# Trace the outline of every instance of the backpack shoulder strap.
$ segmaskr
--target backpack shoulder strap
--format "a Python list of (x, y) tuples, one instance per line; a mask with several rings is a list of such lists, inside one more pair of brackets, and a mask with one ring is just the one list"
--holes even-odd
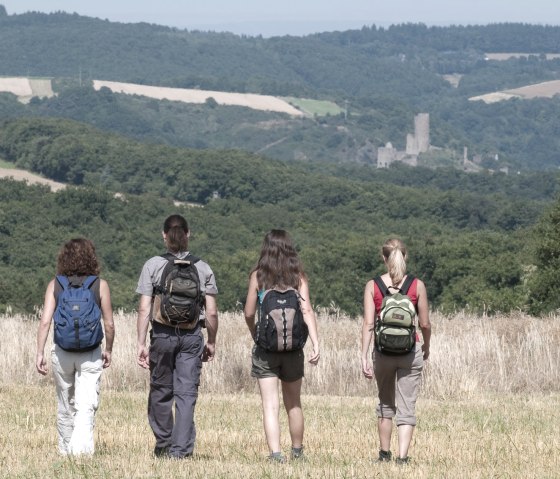
[(191, 261), (193, 265), (194, 264), (196, 263), (201, 260), (197, 257), (189, 253), (185, 259)]
[(63, 275), (57, 275), (56, 278), (63, 291), (69, 288), (70, 283), (67, 277)]
[(416, 278), (412, 275), (407, 275), (407, 276), (401, 288), (400, 287), (400, 292), (405, 295), (407, 294), (413, 282)]
[(176, 257), (176, 256), (168, 252), (163, 254), (162, 254), (159, 256), (171, 262), (172, 261), (177, 258)]
[(382, 297), (384, 297), (390, 294), (388, 289), (383, 281), (382, 282), (381, 276), (378, 276), (373, 278), (374, 283), (376, 284), (382, 295)]
[(98, 278), (98, 277), (94, 275), (91, 275), (87, 277), (82, 284), (82, 287), (85, 289), (89, 289)]

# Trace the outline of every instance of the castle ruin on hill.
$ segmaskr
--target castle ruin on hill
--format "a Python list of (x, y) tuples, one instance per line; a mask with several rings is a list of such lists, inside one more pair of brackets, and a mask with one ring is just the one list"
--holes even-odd
[(414, 134), (407, 134), (406, 141), (406, 151), (400, 151), (393, 147), (390, 142), (383, 147), (378, 147), (377, 158), (377, 168), (388, 167), (392, 162), (399, 161), (416, 167), (418, 163), (418, 154), (426, 152), (430, 149), (430, 136), (429, 113), (420, 113), (414, 117)]

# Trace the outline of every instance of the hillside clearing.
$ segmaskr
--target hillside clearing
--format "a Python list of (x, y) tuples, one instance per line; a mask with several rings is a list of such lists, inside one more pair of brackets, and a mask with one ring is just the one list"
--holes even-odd
[(560, 80), (554, 80), (517, 88), (490, 93), (469, 98), (470, 101), (483, 101), (486, 103), (493, 103), (514, 98), (526, 99), (541, 98), (550, 98), (560, 94)]
[(241, 106), (264, 111), (274, 111), (288, 114), (292, 116), (303, 116), (303, 113), (292, 106), (284, 100), (272, 96), (244, 93), (234, 93), (215, 91), (161, 87), (108, 81), (94, 80), (93, 83), (94, 89), (99, 90), (104, 87), (108, 88), (115, 93), (119, 93), (131, 95), (139, 95), (161, 100), (179, 101), (187, 103), (197, 103), (202, 104), (212, 97), (219, 105), (230, 105)]
[[(485, 53), (485, 58), (489, 60), (503, 61), (508, 60), (512, 58), (527, 58), (530, 56), (541, 56), (541, 53)], [(550, 60), (560, 58), (560, 53), (546, 53), (544, 55), (547, 60)]]
[(5, 163), (3, 162), (0, 166), (0, 178), (11, 178), (18, 181), (24, 181), (30, 184), (39, 184), (48, 186), (53, 191), (58, 191), (65, 188), (67, 185), (48, 179), (44, 178), (36, 174), (27, 171), (14, 168), (4, 167)]
[(47, 97), (49, 98), (54, 96), (50, 79), (42, 78), (10, 77), (0, 77), (0, 92), (4, 92), (11, 93), (18, 97), (18, 100), (23, 103), (28, 103), (32, 97)]

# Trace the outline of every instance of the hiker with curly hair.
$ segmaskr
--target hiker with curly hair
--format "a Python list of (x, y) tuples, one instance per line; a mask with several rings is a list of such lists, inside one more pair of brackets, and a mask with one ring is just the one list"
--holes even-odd
[[(364, 293), (364, 312), (361, 339), (361, 360), (362, 372), (367, 379), (375, 378), (378, 388), (379, 403), (377, 407), (378, 431), (380, 443), (379, 460), (383, 462), (391, 460), (390, 444), (394, 417), (398, 431), (398, 455), (396, 462), (403, 465), (409, 461), (408, 452), (416, 422), (415, 406), (421, 382), (421, 376), (424, 362), (428, 359), (430, 352), (431, 327), (429, 317), (429, 309), (426, 288), (422, 281), (406, 273), (407, 250), (403, 242), (397, 239), (390, 239), (382, 246), (382, 258), (387, 269), (386, 273), (367, 282)], [(422, 343), (414, 326), (416, 316), (423, 340)], [(369, 348), (375, 335), (372, 358), (373, 368), (369, 358)], [(392, 310), (387, 307), (392, 296)], [(412, 324), (408, 327), (404, 327), (408, 320)]]
[[(63, 455), (94, 454), (94, 421), (99, 402), (100, 380), (103, 369), (110, 366), (115, 331), (109, 286), (106, 281), (98, 277), (100, 270), (93, 243), (89, 239), (79, 238), (65, 242), (58, 256), (56, 278), (50, 281), (46, 290), (43, 309), (38, 329), (37, 338), (36, 369), (42, 375), (49, 373), (44, 350), (51, 323), (54, 322), (54, 343), (51, 355), (52, 366), (58, 400), (57, 430), (59, 452)], [(104, 331), (105, 347), (101, 348)]]

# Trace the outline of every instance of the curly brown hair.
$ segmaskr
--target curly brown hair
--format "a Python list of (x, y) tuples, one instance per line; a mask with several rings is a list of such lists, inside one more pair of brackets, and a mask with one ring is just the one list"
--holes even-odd
[(99, 275), (100, 269), (97, 258), (94, 244), (89, 240), (84, 238), (75, 238), (66, 242), (62, 247), (59, 253), (57, 261), (57, 274), (67, 276), (80, 276)]

